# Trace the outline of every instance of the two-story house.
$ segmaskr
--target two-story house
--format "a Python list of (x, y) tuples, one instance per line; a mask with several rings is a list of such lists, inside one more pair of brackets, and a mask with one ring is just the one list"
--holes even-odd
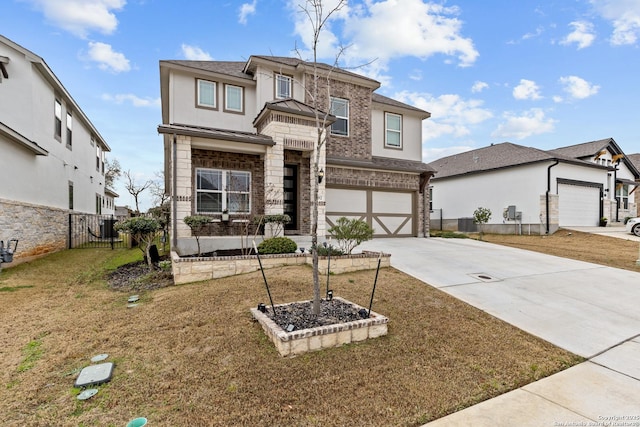
[[(166, 188), (171, 193), (172, 245), (181, 254), (194, 253), (196, 247), (189, 228), (182, 220), (189, 215), (210, 215), (213, 222), (200, 241), (203, 251), (227, 248), (238, 248), (240, 235), (252, 235), (259, 231), (246, 226), (256, 217), (265, 214), (288, 214), (292, 220), (285, 228), (287, 236), (308, 236), (311, 232), (311, 198), (314, 181), (318, 181), (318, 235), (322, 238), (338, 217), (362, 218), (373, 227), (375, 236), (428, 236), (428, 203), (424, 191), (434, 170), (422, 162), (422, 122), (430, 113), (375, 93), (381, 84), (372, 79), (344, 70), (287, 57), (251, 56), (246, 62), (172, 60), (160, 61), (160, 75), (162, 106), (162, 124), (157, 128), (164, 138)], [(317, 99), (313, 99), (314, 76), (318, 76)], [(324, 144), (318, 144), (319, 131)], [(316, 158), (318, 174), (313, 173)]]
[(0, 137), (0, 240), (19, 239), (19, 245), (15, 260), (66, 248), (69, 235), (69, 214), (73, 212), (93, 214), (98, 213), (105, 197), (104, 168), (105, 154), (110, 148), (86, 115), (42, 58), (0, 34)]

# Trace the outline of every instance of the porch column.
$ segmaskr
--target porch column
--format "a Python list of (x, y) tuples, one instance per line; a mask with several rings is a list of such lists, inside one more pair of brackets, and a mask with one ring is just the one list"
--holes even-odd
[(176, 187), (172, 193), (176, 199), (176, 211), (171, 213), (176, 220), (176, 236), (178, 241), (182, 238), (191, 237), (191, 229), (183, 222), (183, 218), (192, 214), (193, 185), (192, 174), (191, 151), (191, 137), (178, 135), (176, 146), (176, 165), (175, 169), (176, 177), (175, 182)]
[(265, 178), (265, 191), (264, 195), (265, 201), (265, 215), (283, 214), (283, 209), (284, 205), (283, 200), (284, 172), (284, 142), (275, 138), (276, 144), (268, 148), (264, 158)]

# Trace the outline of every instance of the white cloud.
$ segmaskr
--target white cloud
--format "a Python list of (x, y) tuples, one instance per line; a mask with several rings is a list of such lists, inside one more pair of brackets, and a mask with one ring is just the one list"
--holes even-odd
[(251, 3), (245, 3), (241, 5), (239, 13), (239, 23), (246, 25), (247, 21), (247, 17), (250, 15), (254, 15), (256, 11), (257, 0), (253, 0), (253, 2)]
[(520, 115), (516, 115), (512, 113), (506, 113), (502, 116), (506, 121), (500, 124), (497, 128), (491, 135), (492, 137), (507, 138), (513, 138), (520, 140), (528, 137), (534, 135), (553, 132), (556, 121), (553, 119), (545, 117), (545, 113), (541, 109), (535, 108), (524, 112)]
[(113, 12), (121, 10), (126, 4), (126, 0), (29, 0), (37, 9), (42, 11), (48, 21), (54, 25), (63, 29), (81, 38), (86, 38), (90, 31), (97, 31), (103, 34), (112, 34), (116, 29), (118, 24), (118, 20)]
[(582, 49), (588, 47), (592, 44), (596, 37), (594, 31), (593, 24), (589, 22), (585, 21), (574, 21), (569, 24), (574, 30), (559, 42), (562, 44), (569, 45), (576, 42), (578, 49)]
[(599, 90), (600, 86), (592, 84), (589, 82), (579, 77), (575, 76), (568, 76), (564, 77), (560, 77), (559, 82), (564, 86), (563, 90), (570, 95), (573, 99), (583, 99), (591, 96), (596, 94)]
[(133, 94), (119, 94), (113, 95), (107, 94), (103, 94), (102, 99), (106, 101), (112, 102), (119, 105), (124, 104), (126, 101), (135, 107), (160, 107), (161, 103), (160, 98), (141, 98)]
[(513, 89), (513, 98), (520, 100), (525, 100), (529, 99), (532, 100), (536, 100), (541, 99), (540, 93), (540, 89), (534, 81), (529, 80), (525, 79), (521, 79), (520, 84)]
[(471, 89), (472, 93), (478, 93), (485, 89), (489, 87), (489, 85), (485, 82), (479, 81), (475, 81)]
[(635, 44), (638, 38), (640, 31), (640, 3), (636, 0), (591, 0), (591, 3), (599, 14), (613, 25), (613, 32), (610, 39), (611, 44), (616, 45), (622, 45)]
[(89, 50), (88, 55), (90, 60), (97, 62), (99, 69), (111, 71), (115, 73), (125, 72), (131, 69), (128, 59), (121, 53), (113, 51), (112, 46), (111, 45), (99, 42), (89, 42)]
[(204, 51), (200, 48), (196, 46), (187, 45), (182, 43), (181, 48), (183, 56), (188, 60), (196, 60), (209, 61), (213, 59), (210, 54)]
[(526, 40), (538, 37), (544, 32), (544, 28), (540, 26), (536, 28), (535, 32), (532, 32), (524, 34), (522, 37), (523, 40)]
[[(465, 67), (473, 65), (479, 55), (471, 39), (462, 35), (462, 21), (457, 18), (459, 12), (458, 8), (445, 6), (420, 0), (403, 0), (400, 8), (396, 0), (384, 0), (380, 1), (366, 1), (353, 7), (345, 6), (326, 25), (321, 33), (318, 47), (319, 57), (334, 59), (342, 41), (348, 48), (341, 59), (348, 66), (360, 65), (375, 60), (370, 66), (360, 70), (373, 78), (384, 80), (388, 62), (395, 58), (410, 56), (426, 59), (438, 54), (457, 59), (458, 66)], [(311, 46), (312, 36), (308, 18), (305, 13), (295, 13), (295, 33), (299, 35), (307, 49)], [(300, 12), (297, 0), (290, 0), (291, 9)], [(323, 5), (325, 11), (330, 10), (337, 0)], [(345, 32), (339, 37), (335, 34), (343, 28)]]
[(454, 137), (462, 137), (471, 134), (471, 127), (491, 118), (493, 114), (488, 110), (482, 107), (483, 101), (474, 99), (466, 100), (455, 94), (446, 94), (435, 97), (430, 94), (419, 94), (405, 91), (395, 94), (393, 98), (430, 112), (432, 116), (423, 122), (423, 141), (436, 138), (445, 135), (450, 135)]

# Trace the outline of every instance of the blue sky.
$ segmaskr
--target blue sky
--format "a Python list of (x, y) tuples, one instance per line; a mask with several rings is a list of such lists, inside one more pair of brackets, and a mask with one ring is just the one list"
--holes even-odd
[[(354, 0), (335, 14), (321, 40), (320, 60), (333, 64), (338, 45), (349, 46), (340, 58), (340, 66), (353, 67), (370, 64), (353, 70), (381, 81), (380, 93), (432, 112), (423, 125), (423, 160), (429, 162), (445, 155), (507, 141), (544, 150), (613, 136), (627, 154), (640, 152), (640, 83), (640, 0), (564, 0), (558, 1), (468, 0), (433, 2), (418, 0)], [(162, 142), (156, 130), (161, 121), (159, 90), (159, 59), (246, 60), (251, 54), (293, 56), (296, 47), (305, 55), (310, 37), (308, 21), (300, 11), (301, 0), (203, 1), (131, 0), (4, 0), (0, 33), (44, 58), (112, 148), (109, 158), (115, 158), (141, 182), (154, 177), (163, 167)], [(135, 205), (120, 181), (116, 186), (119, 205)], [(152, 205), (148, 193), (142, 197), (142, 210)], [(327, 0), (327, 10), (337, 0)]]

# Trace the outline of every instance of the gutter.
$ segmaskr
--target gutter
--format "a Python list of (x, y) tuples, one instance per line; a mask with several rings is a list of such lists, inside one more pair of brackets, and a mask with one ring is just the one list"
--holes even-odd
[(551, 168), (559, 164), (559, 160), (556, 159), (552, 165), (548, 166), (547, 173), (547, 189), (545, 197), (546, 209), (546, 235), (549, 235), (550, 231), (550, 216), (549, 197), (551, 189)]

